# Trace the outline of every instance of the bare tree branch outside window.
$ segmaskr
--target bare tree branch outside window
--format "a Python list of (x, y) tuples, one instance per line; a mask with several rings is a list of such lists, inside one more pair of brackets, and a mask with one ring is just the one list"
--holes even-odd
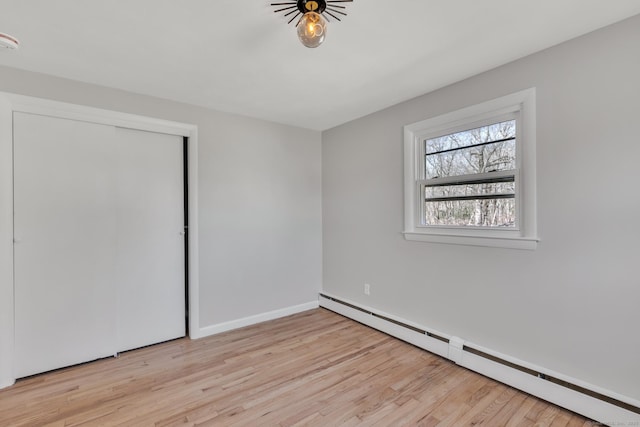
[[(424, 218), (424, 225), (492, 227), (515, 227), (516, 221), (515, 191), (516, 149), (516, 120), (511, 120), (425, 140), (425, 175), (427, 182), (423, 188), (425, 201)], [(514, 171), (513, 175), (501, 173), (499, 178), (492, 178), (491, 172)], [(437, 179), (446, 177), (460, 177), (460, 180), (450, 179), (443, 181)], [(430, 185), (429, 180), (439, 183)]]

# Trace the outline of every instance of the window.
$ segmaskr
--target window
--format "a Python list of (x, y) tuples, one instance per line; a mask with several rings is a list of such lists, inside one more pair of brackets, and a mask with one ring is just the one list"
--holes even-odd
[(535, 210), (535, 89), (525, 91), (416, 123), (405, 127), (405, 237), (409, 240), (528, 249), (535, 249), (537, 243)]

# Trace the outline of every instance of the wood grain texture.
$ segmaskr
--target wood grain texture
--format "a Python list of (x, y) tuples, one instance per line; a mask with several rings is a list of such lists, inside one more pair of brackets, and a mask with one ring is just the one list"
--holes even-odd
[(13, 386), (0, 392), (0, 426), (299, 426), (462, 426), (471, 425), (504, 426), (593, 426), (597, 424), (577, 415), (460, 367), (446, 360), (324, 309), (316, 309), (307, 312), (198, 340), (181, 339), (125, 353), (116, 358), (105, 359), (20, 380)]

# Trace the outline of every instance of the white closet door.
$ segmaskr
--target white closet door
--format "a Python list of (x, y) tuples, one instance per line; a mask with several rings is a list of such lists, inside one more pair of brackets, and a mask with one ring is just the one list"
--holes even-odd
[(184, 247), (183, 146), (182, 137), (127, 129), (117, 128), (117, 134), (119, 186), (117, 208), (117, 258), (116, 265), (118, 350), (123, 351), (185, 336), (185, 282)]
[(14, 169), (15, 303), (15, 376), (20, 377), (115, 354), (115, 290), (113, 286), (116, 240), (116, 183), (112, 172), (115, 166), (114, 127), (23, 113), (14, 113)]

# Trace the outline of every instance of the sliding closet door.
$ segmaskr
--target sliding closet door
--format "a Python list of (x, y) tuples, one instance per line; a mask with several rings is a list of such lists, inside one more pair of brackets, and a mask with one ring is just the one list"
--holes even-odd
[(14, 113), (14, 160), (15, 312), (15, 376), (20, 377), (115, 354), (115, 307), (116, 290), (112, 285), (115, 278), (116, 218), (117, 194), (113, 171), (116, 164), (113, 127), (31, 114)]
[(118, 350), (123, 351), (184, 336), (185, 332), (185, 286), (183, 164), (183, 137), (119, 128), (116, 132), (118, 166), (117, 237), (116, 266)]
[(25, 113), (14, 113), (14, 129), (15, 343), (15, 377), (21, 377), (113, 355), (119, 352), (179, 337), (185, 336), (185, 282), (183, 164), (183, 143), (181, 137)]

